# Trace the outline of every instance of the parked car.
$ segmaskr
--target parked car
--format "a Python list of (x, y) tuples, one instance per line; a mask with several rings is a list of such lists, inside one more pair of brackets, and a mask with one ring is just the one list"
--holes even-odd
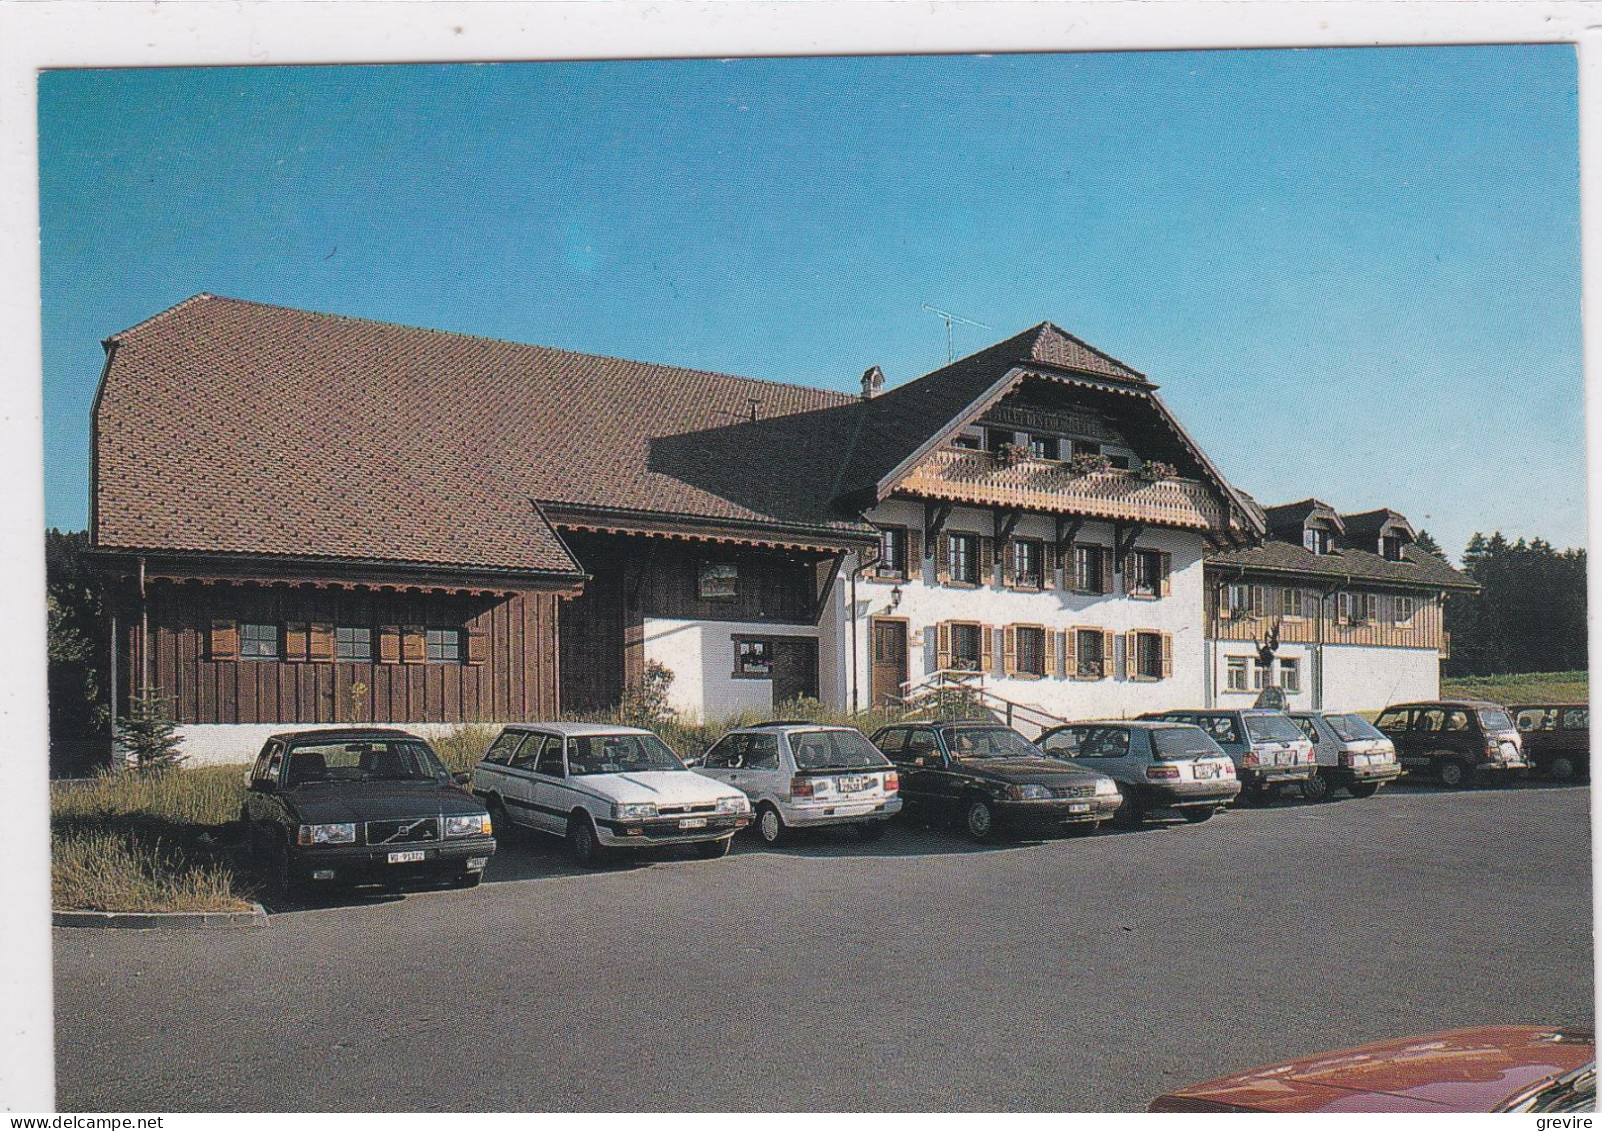
[(1522, 740), (1524, 753), (1532, 771), (1559, 781), (1589, 778), (1589, 709), (1587, 704), (1557, 703), (1513, 706), (1509, 709)]
[(1462, 700), (1410, 703), (1388, 706), (1377, 719), (1375, 726), (1394, 742), (1401, 765), (1409, 773), (1433, 774), (1446, 786), (1464, 786), (1477, 781), (1521, 775), (1527, 767), (1519, 734), (1505, 708), (1487, 701)]
[(1397, 779), (1401, 774), (1394, 744), (1362, 716), (1349, 713), (1298, 711), (1289, 713), (1313, 745), (1317, 765), (1315, 773), (1302, 784), (1303, 796), (1309, 800), (1322, 800), (1332, 789), (1345, 788), (1355, 799), (1373, 796), (1384, 785)]
[(1124, 799), (1113, 820), (1128, 827), (1138, 826), (1151, 810), (1172, 810), (1195, 824), (1207, 820), (1236, 797), (1241, 789), (1231, 758), (1197, 726), (1162, 722), (1110, 721), (1069, 724), (1049, 729), (1036, 742), (1048, 755), (1074, 760), (1114, 779)]
[(278, 886), (288, 895), (309, 883), (319, 885), (370, 883), (399, 884), (425, 878), (450, 879), (462, 886), (477, 885), (496, 846), (490, 814), (442, 764), (426, 741), (405, 731), (375, 728), (336, 728), (277, 734), (267, 739), (251, 771), (240, 817), (251, 846), (268, 857)]
[(749, 824), (751, 810), (746, 796), (739, 790), (689, 770), (673, 751), (651, 731), (628, 727), (579, 723), (537, 723), (504, 727), (472, 773), (472, 791), (483, 800), (497, 823), (507, 828), (524, 827), (566, 839), (580, 863), (596, 867), (613, 851), (692, 843), (703, 857), (716, 858), (726, 854), (734, 833)]
[(1522, 1026), (1499, 1026), (1465, 1029), (1375, 1043), (1263, 1067), (1186, 1087), (1156, 1098), (1148, 1107), (1153, 1112), (1391, 1113), (1544, 1113), (1589, 1112), (1595, 1109), (1595, 1040), (1591, 1031)]
[(772, 722), (730, 731), (714, 744), (696, 767), (699, 772), (743, 791), (753, 806), (755, 827), (763, 842), (775, 846), (795, 828), (851, 824), (865, 840), (880, 839), (887, 820), (901, 810), (897, 769), (862, 733), (852, 728), (804, 723)]
[(922, 721), (889, 725), (874, 733), (873, 742), (898, 768), (901, 796), (908, 810), (935, 819), (960, 819), (969, 836), (977, 842), (989, 841), (1003, 827), (1016, 829), (1061, 825), (1092, 832), (1115, 813), (1123, 799), (1109, 776), (1048, 756), (1012, 728), (990, 721)]
[(1314, 774), (1316, 767), (1313, 747), (1296, 723), (1281, 711), (1257, 709), (1226, 709), (1192, 710), (1185, 709), (1147, 714), (1141, 718), (1191, 724), (1199, 727), (1228, 754), (1234, 763), (1241, 786), (1239, 801), (1248, 804), (1266, 804), (1281, 785), (1301, 785)]

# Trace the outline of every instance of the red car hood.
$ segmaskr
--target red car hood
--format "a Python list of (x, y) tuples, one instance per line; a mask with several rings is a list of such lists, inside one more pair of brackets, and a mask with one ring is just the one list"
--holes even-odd
[(1490, 1112), (1529, 1089), (1580, 1068), (1595, 1059), (1594, 1037), (1589, 1033), (1523, 1026), (1471, 1028), (1378, 1043), (1260, 1068), (1195, 1085), (1158, 1097), (1150, 1106), (1150, 1111), (1381, 1112)]

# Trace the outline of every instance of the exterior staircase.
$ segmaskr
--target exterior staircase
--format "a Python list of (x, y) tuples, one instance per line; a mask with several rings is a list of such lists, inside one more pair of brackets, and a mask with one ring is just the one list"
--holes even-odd
[(942, 718), (988, 718), (1015, 728), (1031, 741), (1048, 729), (1068, 722), (1035, 705), (1011, 700), (997, 694), (986, 685), (983, 673), (966, 670), (942, 669), (917, 680), (902, 684), (898, 704), (903, 709)]

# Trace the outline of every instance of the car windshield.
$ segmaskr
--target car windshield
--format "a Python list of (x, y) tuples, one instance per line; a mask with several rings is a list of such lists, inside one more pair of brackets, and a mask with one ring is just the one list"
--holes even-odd
[(1502, 731), (1514, 729), (1514, 725), (1506, 712), (1498, 707), (1491, 709), (1480, 709), (1477, 713), (1482, 726), (1485, 730)]
[(1306, 737), (1295, 723), (1288, 716), (1279, 714), (1245, 715), (1246, 728), (1253, 741), (1305, 741)]
[(1326, 720), (1339, 739), (1345, 742), (1367, 741), (1385, 738), (1381, 732), (1361, 716), (1352, 714), (1327, 715)]
[(804, 770), (833, 769), (850, 769), (887, 766), (889, 761), (856, 730), (830, 730), (790, 734), (790, 742), (797, 768)]
[(616, 734), (574, 736), (568, 739), (568, 771), (570, 776), (661, 771), (683, 771), (685, 767), (672, 750), (654, 735)]
[(284, 782), (290, 787), (306, 784), (387, 780), (435, 780), (448, 773), (427, 744), (417, 739), (368, 739), (356, 741), (307, 743), (291, 747)]
[(1039, 757), (1040, 751), (1017, 732), (1005, 726), (975, 727), (947, 728), (944, 733), (949, 750), (956, 757), (964, 759)]
[(1155, 757), (1163, 761), (1175, 761), (1206, 757), (1223, 756), (1224, 752), (1203, 730), (1193, 726), (1156, 729), (1150, 733)]

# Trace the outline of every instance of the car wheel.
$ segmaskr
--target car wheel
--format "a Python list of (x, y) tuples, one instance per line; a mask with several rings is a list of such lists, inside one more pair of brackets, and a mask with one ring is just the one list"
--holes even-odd
[(599, 867), (605, 860), (605, 851), (599, 841), (590, 818), (586, 815), (574, 815), (569, 818), (567, 835), (576, 861), (586, 867)]
[(272, 859), (272, 879), (274, 891), (283, 899), (293, 901), (302, 894), (302, 884), (294, 873), (290, 848), (287, 840), (281, 840), (277, 843)]
[(486, 808), (490, 816), (492, 827), (495, 835), (507, 841), (511, 840), (514, 834), (514, 827), (502, 799), (497, 793), (489, 797), (486, 802)]
[(1348, 785), (1347, 789), (1352, 797), (1360, 799), (1374, 796), (1380, 789), (1382, 783), (1372, 782), (1355, 782)]
[(700, 856), (707, 859), (716, 859), (726, 856), (730, 849), (733, 835), (716, 840), (697, 842), (696, 849)]
[(1145, 816), (1143, 809), (1132, 795), (1125, 794), (1118, 808), (1114, 813), (1112, 819), (1114, 825), (1120, 828), (1136, 828), (1142, 824)]
[(765, 802), (758, 810), (756, 825), (757, 832), (761, 840), (770, 847), (782, 844), (787, 837), (787, 829), (776, 807)]
[(1329, 796), (1330, 788), (1328, 780), (1320, 773), (1315, 771), (1313, 775), (1301, 783), (1301, 790), (1303, 798), (1310, 802), (1317, 802), (1325, 800)]
[(884, 822), (876, 820), (860, 823), (857, 827), (857, 834), (863, 841), (879, 841), (885, 833)]
[(994, 810), (989, 800), (982, 797), (973, 797), (968, 800), (964, 813), (964, 824), (969, 837), (976, 843), (984, 843), (991, 839), (994, 834), (995, 824)]
[(1569, 781), (1574, 779), (1577, 775), (1575, 763), (1572, 759), (1566, 756), (1557, 756), (1550, 761), (1546, 768), (1548, 776), (1557, 781)]
[(1212, 806), (1191, 806), (1181, 810), (1185, 820), (1190, 823), (1202, 823), (1210, 819), (1218, 811)]
[(1451, 758), (1441, 762), (1438, 770), (1439, 778), (1442, 784), (1453, 788), (1465, 786), (1471, 781), (1471, 774), (1466, 764), (1459, 759)]

